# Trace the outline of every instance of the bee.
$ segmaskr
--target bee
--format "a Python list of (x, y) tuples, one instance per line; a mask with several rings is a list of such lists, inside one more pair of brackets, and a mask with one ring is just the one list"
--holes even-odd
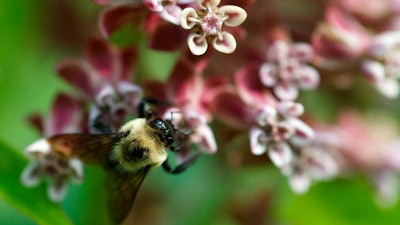
[(118, 224), (122, 223), (128, 214), (134, 201), (136, 195), (141, 184), (148, 172), (154, 168), (161, 166), (169, 173), (176, 174), (182, 172), (198, 158), (199, 154), (194, 154), (182, 163), (172, 168), (168, 162), (168, 151), (178, 152), (181, 147), (176, 145), (177, 137), (188, 136), (173, 126), (170, 120), (165, 120), (150, 113), (145, 114), (143, 105), (140, 107), (142, 118), (137, 118), (128, 122), (121, 127), (118, 132), (112, 133), (88, 134), (62, 134), (53, 136), (46, 139), (52, 151), (66, 158), (77, 158), (85, 163), (101, 165), (107, 172), (108, 205), (110, 214), (110, 218), (113, 224)]

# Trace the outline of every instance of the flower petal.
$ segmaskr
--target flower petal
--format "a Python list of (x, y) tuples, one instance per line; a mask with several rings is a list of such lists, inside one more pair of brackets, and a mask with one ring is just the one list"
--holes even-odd
[(295, 43), (297, 44), (293, 44), (290, 48), (290, 56), (296, 59), (301, 62), (310, 62), (313, 58), (313, 50), (311, 45), (306, 43)]
[(250, 129), (249, 134), (250, 143), (251, 151), (254, 155), (261, 155), (265, 153), (267, 149), (268, 146), (267, 143), (261, 143), (259, 138), (265, 136), (265, 134), (263, 130), (256, 127), (254, 127)]
[(161, 51), (174, 51), (182, 47), (182, 46), (185, 42), (187, 36), (184, 30), (180, 27), (170, 23), (158, 23), (156, 27), (148, 39), (147, 44), (148, 47), (154, 50)]
[(132, 80), (132, 74), (134, 65), (138, 58), (138, 50), (135, 48), (125, 48), (120, 51), (119, 58), (122, 65), (121, 71), (121, 75), (120, 80)]
[(172, 99), (176, 105), (183, 105), (191, 102), (191, 99), (198, 99), (201, 94), (201, 90), (203, 82), (202, 77), (199, 75), (194, 73), (193, 68), (189, 65), (183, 60), (179, 60), (175, 65), (167, 82), (168, 86), (173, 87), (168, 89), (168, 98)]
[(268, 149), (268, 153), (269, 157), (273, 163), (276, 167), (280, 168), (289, 164), (293, 158), (293, 154), (291, 149), (289, 145), (285, 142), (280, 142), (276, 143), (270, 144), (270, 147)]
[(219, 40), (219, 38), (215, 38), (212, 43), (214, 48), (218, 51), (227, 54), (229, 54), (234, 52), (237, 46), (236, 41), (233, 35), (227, 32), (222, 32), (222, 40)]
[(45, 128), (44, 126), (46, 136), (51, 136), (57, 134), (63, 133), (78, 132), (80, 127), (79, 120), (81, 117), (81, 106), (79, 101), (65, 94), (61, 93), (56, 96), (56, 98), (52, 108), (51, 114), (49, 119), (45, 121)]
[(281, 115), (287, 118), (288, 117), (297, 117), (301, 116), (304, 112), (304, 107), (302, 104), (290, 101), (283, 101), (285, 102), (280, 102), (277, 106), (277, 110), (279, 113)]
[(298, 194), (302, 194), (306, 193), (309, 189), (311, 185), (311, 178), (309, 178), (306, 174), (302, 173), (294, 173), (289, 179), (289, 183), (291, 188), (294, 192)]
[(85, 67), (84, 67), (80, 61), (74, 60), (64, 60), (59, 63), (56, 68), (57, 74), (64, 80), (72, 86), (80, 90), (89, 96), (92, 96), (94, 92), (93, 88), (91, 84), (91, 79), (89, 73)]
[(204, 8), (211, 7), (212, 9), (215, 8), (220, 4), (220, 0), (197, 0), (199, 6)]
[(316, 88), (319, 85), (320, 81), (320, 76), (318, 72), (315, 68), (308, 66), (303, 66), (297, 69), (299, 70), (296, 72), (298, 84), (301, 89), (308, 90)]
[(306, 143), (307, 143), (314, 138), (314, 131), (312, 128), (302, 121), (296, 118), (287, 118), (287, 120), (286, 121), (291, 124), (294, 129), (294, 134), (291, 140), (293, 143), (299, 146), (303, 145)]
[(271, 125), (271, 123), (274, 123), (277, 119), (277, 112), (275, 108), (269, 105), (264, 105), (256, 115), (256, 120), (258, 124), (259, 125), (263, 127), (267, 125)]
[(282, 61), (286, 61), (290, 52), (289, 51), (289, 46), (285, 41), (281, 40), (277, 40), (271, 45), (267, 52), (266, 59), (267, 57), (268, 61), (278, 61), (276, 62)]
[(23, 171), (20, 178), (22, 184), (27, 187), (32, 187), (37, 186), (40, 182), (40, 173), (37, 162), (31, 162)]
[(212, 129), (206, 124), (202, 124), (196, 128), (196, 133), (200, 136), (201, 150), (202, 148), (204, 152), (212, 154), (216, 153), (217, 150), (217, 146), (216, 142)]
[(88, 61), (90, 65), (97, 73), (99, 75), (103, 78), (104, 78), (108, 81), (112, 81), (113, 77), (111, 76), (115, 75), (115, 68), (114, 58), (112, 54), (111, 49), (105, 41), (100, 39), (94, 38), (88, 42), (85, 54)]
[(389, 78), (379, 81), (376, 85), (377, 89), (385, 96), (392, 99), (398, 97), (399, 93), (399, 85), (397, 80)]
[(299, 92), (297, 86), (294, 85), (289, 83), (280, 83), (275, 86), (273, 90), (275, 94), (280, 100), (287, 101), (292, 101), (298, 98)]
[(387, 53), (390, 50), (400, 43), (400, 31), (391, 31), (389, 32), (385, 32), (379, 35), (375, 36), (373, 40), (371, 42), (369, 47), (368, 48), (368, 52), (372, 55), (379, 58), (383, 58)]
[(143, 4), (150, 10), (156, 12), (161, 12), (164, 8), (163, 4), (162, 6), (162, 1), (160, 0), (143, 0)]
[(121, 4), (110, 7), (103, 11), (101, 13), (99, 17), (99, 29), (102, 34), (106, 38), (110, 36), (120, 28), (125, 25), (130, 24), (141, 21), (146, 10), (144, 10), (141, 4), (138, 5), (130, 3), (131, 4)]
[(196, 24), (196, 22), (190, 20), (190, 18), (198, 18), (198, 16), (194, 8), (189, 7), (182, 10), (180, 16), (180, 23), (181, 27), (185, 29), (189, 29), (193, 28)]
[(82, 183), (83, 179), (83, 164), (80, 160), (76, 159), (70, 159), (69, 161), (69, 165), (73, 171), (74, 172), (74, 176), (73, 177), (74, 181), (78, 183)]
[(211, 105), (212, 111), (214, 116), (223, 121), (231, 126), (239, 128), (245, 128), (252, 124), (254, 119), (254, 114), (252, 110), (248, 107), (246, 105), (238, 95), (233, 87), (229, 88), (221, 89), (212, 96)]
[(29, 155), (40, 153), (38, 154), (46, 154), (50, 153), (51, 149), (51, 147), (49, 143), (46, 139), (40, 139), (31, 144), (27, 147), (25, 149), (25, 153)]
[(167, 21), (179, 26), (181, 17), (182, 9), (180, 6), (176, 5), (169, 5), (165, 7), (163, 11), (159, 13), (160, 17), (166, 20)]
[(47, 191), (49, 199), (53, 202), (55, 202), (57, 203), (62, 201), (65, 197), (66, 196), (68, 187), (66, 183), (61, 181), (54, 181), (54, 183), (53, 184), (48, 186)]
[(237, 26), (241, 24), (246, 20), (247, 16), (247, 12), (243, 9), (240, 7), (232, 5), (224, 5), (226, 6), (221, 6), (219, 9), (223, 16), (227, 16), (227, 18), (224, 22), (225, 25), (228, 26), (233, 27)]
[(277, 82), (278, 73), (278, 69), (276, 65), (273, 63), (265, 63), (261, 65), (260, 70), (260, 79), (263, 85), (264, 85), (268, 87), (273, 87)]
[(371, 82), (376, 83), (384, 79), (385, 77), (385, 69), (383, 64), (377, 61), (373, 60), (367, 60), (362, 63), (362, 71), (363, 73)]
[(268, 88), (261, 84), (259, 73), (259, 67), (254, 65), (248, 65), (236, 71), (234, 76), (235, 82), (236, 87), (240, 96), (243, 100), (245, 102), (250, 105), (253, 105), (257, 107), (264, 106), (262, 105), (267, 104), (274, 105), (276, 101)]
[(193, 55), (203, 55), (206, 51), (208, 47), (208, 45), (206, 39), (201, 35), (192, 33), (192, 34), (189, 35), (187, 40), (188, 46)]

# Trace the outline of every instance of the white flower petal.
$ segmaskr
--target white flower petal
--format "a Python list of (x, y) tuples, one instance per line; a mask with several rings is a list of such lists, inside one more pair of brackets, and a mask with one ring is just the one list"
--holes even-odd
[(264, 105), (258, 113), (257, 112), (256, 119), (257, 123), (262, 127), (263, 127), (269, 124), (276, 122), (277, 118), (277, 112), (275, 108), (269, 105)]
[(314, 89), (319, 85), (320, 81), (320, 76), (318, 72), (315, 68), (308, 66), (303, 66), (297, 69), (299, 70), (296, 73), (298, 84), (301, 89), (308, 90)]
[(222, 35), (222, 40), (220, 40), (217, 38), (215, 38), (212, 42), (213, 47), (218, 51), (227, 54), (229, 54), (234, 52), (237, 46), (236, 41), (233, 35), (227, 32), (222, 32), (221, 37)]
[(302, 104), (290, 101), (282, 101), (284, 102), (280, 102), (277, 106), (277, 110), (279, 113), (281, 115), (285, 117), (297, 117), (301, 116), (304, 112), (304, 107)]
[(266, 56), (269, 61), (286, 61), (289, 55), (289, 46), (286, 42), (279, 40), (275, 42), (274, 42), (267, 52), (267, 56)]
[(49, 199), (53, 202), (57, 202), (56, 203), (60, 202), (65, 198), (68, 188), (68, 187), (65, 183), (61, 184), (59, 184), (53, 183), (53, 184), (48, 186), (47, 191)]
[(381, 58), (383, 58), (387, 53), (390, 50), (395, 46), (399, 44), (400, 44), (400, 31), (391, 31), (389, 32), (385, 32), (379, 35), (378, 35), (372, 40), (370, 45), (368, 49), (369, 53), (376, 57)]
[(73, 178), (75, 182), (80, 183), (83, 181), (83, 172), (84, 172), (83, 168), (83, 164), (80, 160), (76, 159), (70, 159), (69, 162), (70, 167), (73, 169), (75, 176)]
[(143, 0), (143, 4), (150, 10), (156, 12), (161, 12), (164, 8), (162, 4), (162, 1), (160, 0)]
[(259, 137), (265, 136), (265, 135), (264, 131), (258, 128), (254, 127), (250, 129), (249, 135), (251, 151), (254, 155), (261, 155), (265, 153), (268, 147), (266, 143), (260, 143), (259, 139), (261, 138)]
[(200, 140), (202, 145), (201, 146), (203, 150), (207, 153), (212, 153), (210, 154), (216, 153), (217, 149), (217, 146), (213, 132), (209, 126), (205, 124), (202, 124), (196, 128), (196, 133), (199, 134), (201, 140)]
[(375, 200), (379, 206), (383, 208), (387, 208), (392, 207), (396, 203), (398, 199), (399, 181), (397, 177), (393, 172), (389, 171), (383, 171), (374, 176), (374, 181), (375, 185), (377, 190), (376, 189), (377, 192), (375, 196)]
[(219, 9), (223, 16), (227, 16), (228, 17), (227, 20), (223, 21), (226, 26), (234, 27), (239, 25), (245, 21), (247, 17), (247, 14), (245, 10), (237, 6), (231, 5), (224, 5), (226, 6), (221, 6)]
[(363, 73), (371, 82), (376, 83), (385, 78), (385, 69), (383, 64), (377, 61), (373, 60), (367, 60), (362, 63), (362, 71)]
[(211, 7), (212, 9), (217, 7), (220, 3), (220, 0), (197, 0), (199, 6), (203, 8)]
[(274, 86), (273, 90), (275, 94), (280, 100), (287, 101), (292, 101), (298, 98), (299, 92), (297, 86), (296, 86), (292, 84), (283, 84), (281, 83)]
[(38, 168), (38, 164), (35, 162), (31, 162), (23, 171), (20, 178), (22, 184), (27, 187), (32, 187), (36, 186), (40, 183), (41, 179), (40, 175), (37, 170)]
[(206, 51), (208, 47), (208, 45), (206, 39), (201, 35), (192, 33), (192, 34), (189, 35), (187, 40), (188, 46), (193, 55), (203, 55)]
[(399, 93), (399, 85), (397, 81), (397, 80), (389, 78), (385, 79), (384, 79), (377, 83), (376, 84), (377, 89), (385, 96), (392, 99), (398, 97)]
[(189, 7), (182, 10), (180, 16), (180, 23), (181, 27), (185, 29), (189, 29), (193, 28), (196, 24), (196, 22), (190, 20), (190, 18), (198, 18), (198, 16), (195, 10), (195, 9)]
[(294, 129), (294, 134), (292, 138), (291, 137), (291, 142), (299, 146), (301, 146), (307, 143), (313, 139), (314, 137), (314, 131), (312, 128), (302, 121), (296, 118), (287, 118), (287, 122), (291, 124)]
[(45, 154), (50, 153), (51, 149), (51, 147), (47, 140), (48, 139), (41, 139), (36, 141), (30, 145), (25, 149), (25, 153), (30, 154), (37, 154), (35, 153)]
[(289, 178), (289, 183), (291, 188), (294, 192), (298, 194), (302, 194), (306, 193), (309, 189), (311, 185), (311, 179), (306, 175), (302, 173), (295, 173), (294, 175)]
[(261, 65), (259, 75), (260, 75), (260, 79), (263, 85), (267, 86), (268, 87), (273, 87), (277, 82), (278, 73), (278, 69), (276, 65), (273, 63), (265, 63)]
[(280, 142), (278, 143), (270, 144), (270, 146), (268, 149), (268, 153), (269, 157), (275, 166), (279, 168), (285, 166), (289, 164), (293, 158), (293, 154), (291, 149), (289, 145), (285, 142)]
[(165, 7), (164, 10), (159, 13), (160, 17), (176, 25), (180, 25), (180, 22), (182, 10), (181, 7), (180, 7), (176, 5), (169, 5)]
[(290, 56), (300, 61), (301, 62), (309, 62), (312, 60), (314, 53), (311, 45), (306, 43), (295, 43), (297, 44), (293, 44), (290, 48)]

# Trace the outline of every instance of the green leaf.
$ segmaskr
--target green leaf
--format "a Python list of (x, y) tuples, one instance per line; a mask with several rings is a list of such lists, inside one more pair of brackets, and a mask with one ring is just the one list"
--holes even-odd
[(28, 160), (22, 155), (1, 141), (0, 142), (0, 179), (1, 183), (0, 188), (0, 197), (2, 198), (26, 215), (39, 224), (44, 225), (50, 225), (54, 224), (63, 225), (73, 224), (58, 204), (53, 203), (48, 200), (46, 192), (46, 187), (43, 185), (37, 188), (25, 188), (20, 182), (20, 175), (25, 166), (28, 164)]

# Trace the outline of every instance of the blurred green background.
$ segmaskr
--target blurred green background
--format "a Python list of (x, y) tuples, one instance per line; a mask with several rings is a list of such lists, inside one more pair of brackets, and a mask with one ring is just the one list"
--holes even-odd
[[(30, 0), (0, 0), (0, 195), (0, 224), (14, 225), (21, 224), (107, 224), (103, 184), (104, 175), (100, 169), (93, 167), (86, 167), (84, 185), (71, 185), (67, 198), (60, 206), (47, 201), (45, 185), (32, 189), (26, 189), (19, 184), (19, 174), (28, 161), (22, 156), (24, 147), (40, 137), (26, 122), (26, 116), (33, 112), (48, 113), (53, 99), (57, 91), (70, 89), (55, 76), (54, 67), (59, 60), (66, 57), (81, 57), (84, 44), (89, 36), (97, 34), (96, 19), (100, 8), (87, 0)], [(220, 152), (215, 156), (205, 156), (186, 172), (178, 176), (171, 176), (159, 169), (152, 172), (143, 183), (133, 209), (133, 224), (162, 224), (173, 225), (213, 224), (232, 225), (236, 224), (329, 225), (357, 225), (396, 224), (400, 223), (400, 205), (384, 210), (376, 206), (373, 200), (373, 191), (364, 178), (344, 179), (314, 185), (308, 193), (302, 196), (294, 195), (289, 189), (285, 179), (276, 169), (269, 166), (251, 166), (244, 168), (233, 168), (228, 165), (226, 153)], [(157, 69), (149, 73), (156, 74), (170, 66), (165, 59), (168, 55), (155, 53), (149, 56), (143, 49), (143, 57), (162, 57), (163, 60), (140, 60), (154, 65), (139, 65), (143, 68)]]

